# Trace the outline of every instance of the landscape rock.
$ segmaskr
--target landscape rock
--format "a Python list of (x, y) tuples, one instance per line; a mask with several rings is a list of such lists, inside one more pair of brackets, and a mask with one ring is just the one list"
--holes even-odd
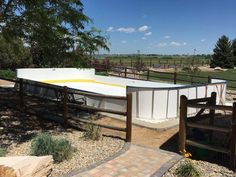
[(46, 177), (50, 174), (53, 164), (53, 157), (51, 156), (39, 156), (41, 157), (33, 156), (13, 156), (11, 157), (0, 157), (0, 177), (5, 174), (5, 176), (14, 177), (32, 177), (30, 176), (39, 177)]
[(214, 70), (217, 71), (227, 71), (227, 69), (224, 69), (220, 67), (215, 67)]

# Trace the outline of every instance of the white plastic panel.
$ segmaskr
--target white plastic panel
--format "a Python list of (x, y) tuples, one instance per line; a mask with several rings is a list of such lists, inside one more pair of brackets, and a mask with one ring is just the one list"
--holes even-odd
[(71, 68), (29, 68), (27, 69), (17, 69), (17, 77), (36, 81), (55, 80), (74, 79), (93, 79), (95, 75), (95, 69), (89, 69), (81, 68), (83, 69)]
[(216, 91), (216, 86), (211, 84), (212, 85), (208, 85), (207, 88), (207, 97), (210, 97), (211, 95), (211, 93)]
[(178, 99), (177, 98), (177, 90), (170, 90), (169, 92), (168, 101), (168, 105), (167, 118), (173, 118), (177, 117), (177, 105), (176, 107)]
[(142, 119), (144, 118), (148, 120), (150, 120), (152, 115), (152, 105), (151, 107), (152, 103), (152, 91), (150, 90), (146, 90), (148, 91), (139, 91), (138, 101), (139, 105), (138, 106), (139, 112), (138, 116), (140, 116), (138, 117)]
[[(189, 88), (189, 92), (188, 99), (196, 99), (197, 97), (196, 93), (197, 95), (197, 88), (195, 87), (192, 88)], [(195, 108), (188, 108), (188, 114), (191, 114), (189, 115), (196, 113), (197, 109)]]
[(167, 111), (167, 102), (168, 90), (154, 90), (154, 97), (153, 116), (154, 120), (161, 120), (166, 119)]
[(197, 98), (204, 98), (206, 95), (206, 86), (199, 86), (201, 87), (197, 87)]

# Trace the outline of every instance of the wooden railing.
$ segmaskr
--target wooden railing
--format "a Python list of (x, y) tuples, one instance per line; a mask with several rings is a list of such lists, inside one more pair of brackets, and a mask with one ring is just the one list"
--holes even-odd
[[(186, 148), (186, 145), (194, 146), (194, 147), (206, 149), (213, 151), (224, 153), (229, 155), (230, 159), (230, 168), (235, 171), (235, 158), (236, 136), (236, 101), (232, 106), (216, 105), (216, 94), (217, 93), (213, 92), (210, 98), (204, 98), (189, 100), (186, 96), (182, 95), (180, 99), (180, 108), (179, 131), (179, 151), (184, 152)], [(212, 145), (191, 140), (187, 138), (187, 128), (195, 128), (204, 130), (208, 132), (210, 144), (212, 141), (212, 135), (214, 131), (219, 132), (227, 133), (230, 138), (229, 147), (227, 148), (217, 147)], [(215, 111), (217, 110), (228, 111), (232, 111), (231, 125), (223, 127), (224, 126), (218, 126), (214, 124), (215, 116)], [(201, 110), (193, 117), (187, 117), (188, 108), (198, 108)], [(208, 120), (208, 124), (199, 123), (202, 120)], [(205, 110), (209, 110), (209, 114), (203, 114)]]
[[(149, 58), (129, 58), (125, 58), (121, 59), (108, 59), (110, 64), (123, 65), (129, 67), (133, 67), (137, 61), (138, 61), (145, 64), (145, 66), (159, 68), (159, 67), (164, 68), (176, 68), (180, 67), (182, 68), (186, 66), (200, 66), (209, 65), (210, 61), (209, 59), (167, 59)], [(107, 60), (105, 59), (98, 59), (96, 60), (101, 62), (99, 63), (106, 63)]]
[[(188, 74), (176, 72), (164, 72), (156, 71), (152, 69), (146, 68), (139, 71), (138, 69), (132, 67), (120, 66), (111, 66), (104, 64), (97, 64), (99, 65), (95, 65), (91, 66), (93, 67), (98, 71), (103, 71), (112, 76), (122, 77), (127, 78), (133, 78), (143, 80), (151, 81), (155, 81), (159, 80), (171, 82), (174, 84), (182, 83), (191, 84), (203, 84), (210, 83), (212, 76), (201, 76), (192, 74)], [(236, 90), (236, 80), (224, 78), (214, 77), (214, 79), (226, 80), (227, 82), (227, 86), (229, 89)], [(236, 93), (232, 93), (230, 94), (235, 95)]]
[[(81, 90), (69, 88), (65, 86), (64, 87), (35, 81), (23, 79), (9, 79), (0, 77), (0, 79), (16, 83), (17, 85), (16, 90), (18, 94), (19, 102), (15, 104), (19, 106), (19, 110), (26, 112), (30, 114), (37, 114), (32, 110), (37, 106), (27, 105), (27, 100), (30, 96), (30, 98), (35, 98), (43, 103), (46, 101), (58, 103), (62, 106), (62, 113), (60, 114), (63, 120), (65, 127), (69, 125), (73, 127), (73, 124), (77, 122), (94, 124), (104, 128), (125, 132), (126, 134), (125, 140), (129, 142), (131, 141), (132, 131), (132, 94), (130, 93), (125, 96), (114, 96), (104, 95), (87, 92)], [(124, 128), (106, 125), (100, 124), (76, 117), (69, 113), (71, 108), (75, 108), (80, 110), (84, 110), (90, 112), (99, 112), (110, 113), (118, 115), (126, 116), (126, 127)], [(118, 100), (122, 100), (126, 102), (126, 111), (122, 111), (100, 108), (86, 105), (86, 103), (82, 104), (75, 102), (71, 102), (69, 97), (72, 95), (74, 96), (77, 95), (87, 97), (100, 98), (104, 98)], [(60, 96), (55, 99), (42, 95), (35, 94), (25, 90), (27, 86), (40, 89), (40, 88), (44, 89), (48, 89), (52, 90)]]

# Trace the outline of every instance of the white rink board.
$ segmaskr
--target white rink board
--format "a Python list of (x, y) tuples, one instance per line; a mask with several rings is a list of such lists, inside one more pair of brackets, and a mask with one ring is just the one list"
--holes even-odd
[[(126, 96), (127, 93), (132, 93), (132, 114), (133, 118), (154, 123), (176, 118), (179, 116), (180, 95), (184, 95), (191, 99), (209, 97), (213, 91), (217, 93), (217, 104), (224, 104), (225, 100), (226, 87), (227, 83), (223, 80), (216, 79), (212, 79), (210, 84), (200, 85), (177, 85), (159, 82), (141, 81), (139, 80), (105, 76), (97, 76), (94, 69), (61, 68), (32, 69), (17, 69), (17, 77), (25, 79), (49, 83), (61, 86), (67, 86), (67, 87), (80, 90), (104, 95), (121, 96)], [(86, 99), (87, 105), (97, 107), (99, 108), (112, 109), (119, 111), (126, 111), (126, 101), (105, 98), (85, 97)], [(36, 88), (30, 88), (31, 92), (36, 92), (40, 94), (45, 92), (45, 90)], [(196, 113), (197, 109), (193, 108), (188, 108), (188, 114), (191, 115)]]

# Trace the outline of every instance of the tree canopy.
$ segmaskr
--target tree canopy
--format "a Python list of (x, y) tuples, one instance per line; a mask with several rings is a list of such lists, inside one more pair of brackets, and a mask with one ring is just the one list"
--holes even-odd
[(0, 0), (1, 9), (0, 10), (1, 15), (0, 18), (0, 30), (7, 41), (13, 40), (16, 38), (21, 38), (29, 47), (33, 58), (33, 62), (36, 66), (47, 67), (56, 67), (68, 65), (67, 60), (70, 64), (74, 65), (83, 63), (85, 66), (85, 60), (95, 52), (102, 48), (109, 50), (107, 43), (107, 37), (101, 36), (101, 31), (88, 27), (93, 21), (87, 16), (83, 12), (84, 7), (81, 1), (75, 0), (29, 0)]
[(236, 66), (236, 40), (235, 38), (232, 42), (232, 52), (233, 58), (232, 56), (233, 60), (234, 66)]
[(0, 37), (0, 68), (5, 69), (9, 68), (14, 69), (18, 67), (27, 67), (31, 65), (32, 64), (32, 60), (30, 52), (30, 50), (23, 45), (23, 41), (20, 39), (15, 39), (10, 42), (5, 39), (1, 34)]
[(211, 66), (212, 67), (217, 67), (228, 68), (233, 68), (232, 52), (231, 44), (232, 44), (228, 37), (227, 38), (224, 34), (223, 36), (219, 38), (216, 44), (214, 50), (213, 48), (214, 53), (212, 57)]

